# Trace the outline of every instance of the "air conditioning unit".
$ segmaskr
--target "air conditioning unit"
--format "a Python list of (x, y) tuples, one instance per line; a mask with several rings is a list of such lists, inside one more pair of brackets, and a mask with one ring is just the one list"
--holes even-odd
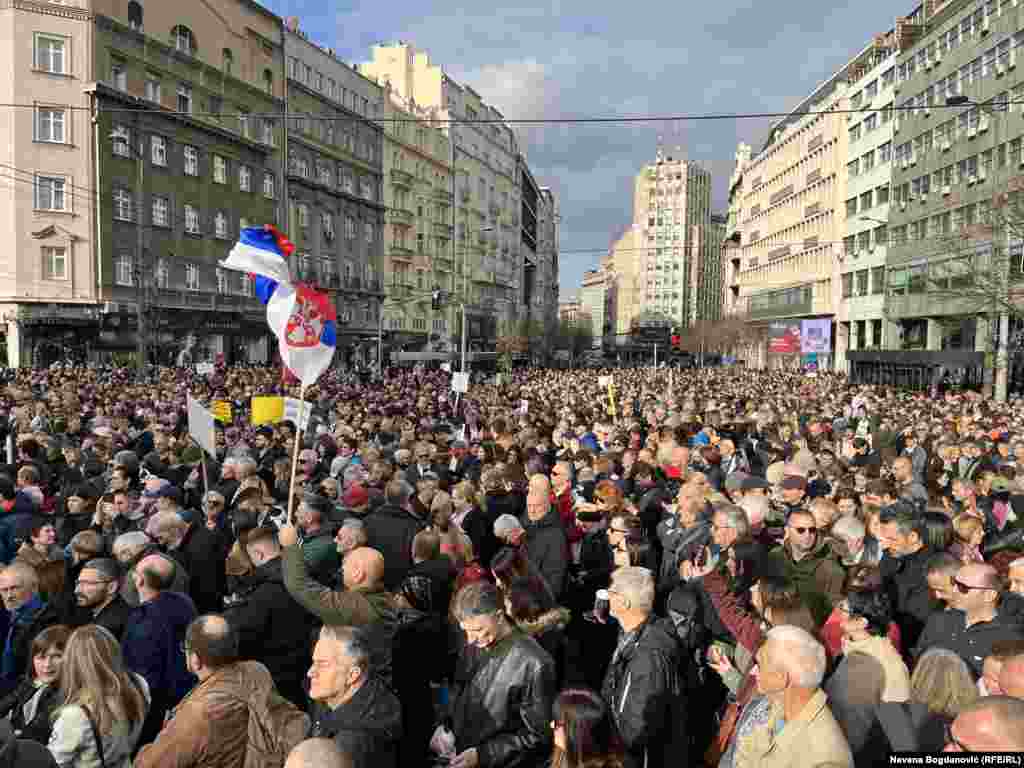
[(1007, 65), (1007, 69), (1011, 70), (1016, 67), (1016, 50), (1012, 48), (1009, 52), (1009, 59)]
[(952, 142), (948, 139), (944, 139), (941, 143), (941, 151), (945, 152), (951, 150)]
[(934, 58), (934, 64), (937, 65), (942, 61), (943, 54), (941, 50), (936, 50)]
[(967, 134), (968, 138), (975, 138), (977, 135), (977, 128), (972, 126), (968, 128)]
[(920, 196), (920, 202), (923, 204), (927, 202), (928, 197), (928, 193), (922, 193)]
[(907, 201), (905, 200), (901, 200), (899, 204), (900, 209), (901, 211), (905, 211), (907, 206)]
[(980, 117), (980, 124), (978, 130), (979, 134), (980, 133), (988, 131), (989, 127), (990, 120), (987, 114), (982, 114)]
[(926, 116), (930, 116), (930, 106), (926, 106), (924, 109), (924, 115)]
[(918, 159), (916, 155), (917, 154), (912, 154), (910, 158), (910, 165), (916, 165)]
[(951, 192), (951, 186), (948, 184), (946, 184), (942, 186), (941, 194), (944, 196), (948, 196)]
[(905, 170), (909, 168), (910, 162), (908, 158), (904, 158), (901, 163), (901, 167)]
[(973, 185), (977, 182), (977, 178), (975, 174), (970, 174), (968, 177), (967, 182), (968, 186), (972, 186)]
[(1005, 68), (1003, 64), (997, 62), (995, 65), (995, 74), (997, 78), (1002, 77), (1005, 73)]
[(985, 181), (987, 177), (987, 168), (981, 166), (978, 170), (978, 181)]
[(1019, 161), (1019, 167), (1024, 168), (1024, 153), (1022, 153), (1022, 154)]
[(872, 245), (868, 247), (868, 253), (873, 253), (876, 246)]
[(981, 30), (981, 36), (987, 35), (990, 31), (990, 17), (986, 16), (982, 21)]

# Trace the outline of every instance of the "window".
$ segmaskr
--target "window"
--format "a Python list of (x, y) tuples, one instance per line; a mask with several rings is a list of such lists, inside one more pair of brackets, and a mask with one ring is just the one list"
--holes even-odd
[(193, 263), (186, 263), (185, 268), (185, 286), (187, 290), (197, 291), (200, 289), (199, 266)]
[(169, 283), (169, 268), (165, 259), (161, 258), (157, 261), (156, 272), (156, 276), (157, 288), (166, 289)]
[(874, 229), (874, 241), (876, 246), (883, 247), (888, 244), (888, 230), (887, 225), (880, 225)]
[(261, 126), (261, 142), (270, 146), (275, 146), (274, 129), (274, 121), (269, 118), (263, 118)]
[(855, 197), (847, 200), (846, 203), (846, 214), (848, 217), (857, 215), (857, 198)]
[(196, 49), (195, 39), (190, 29), (182, 25), (177, 25), (172, 31), (175, 48), (178, 52), (188, 55), (194, 54)]
[(309, 224), (309, 209), (307, 205), (303, 203), (299, 203), (296, 207), (296, 213), (298, 226), (303, 229), (308, 228)]
[(875, 167), (875, 151), (871, 150), (861, 157), (861, 167), (863, 172), (866, 172)]
[(255, 295), (254, 280), (249, 274), (242, 274), (240, 277), (240, 294), (247, 297), (252, 297)]
[(158, 75), (151, 73), (147, 73), (145, 81), (145, 97), (148, 101), (160, 103), (162, 98), (161, 89), (161, 81)]
[(330, 168), (323, 164), (318, 165), (317, 174), (318, 180), (320, 184), (330, 187), (332, 183)]
[(851, 297), (853, 284), (853, 273), (844, 273), (841, 277), (841, 284), (842, 298), (846, 299)]
[(223, 295), (229, 293), (227, 271), (219, 267), (215, 271), (217, 287), (217, 293)]
[(109, 79), (111, 87), (121, 91), (127, 91), (127, 65), (123, 60), (112, 58), (110, 66), (110, 77)]
[(197, 148), (186, 144), (183, 148), (184, 166), (184, 175), (195, 177), (199, 175), (199, 158)]
[(131, 194), (128, 190), (118, 187), (113, 191), (113, 213), (115, 219), (125, 221), (131, 221), (133, 217), (133, 199)]
[(139, 32), (143, 32), (143, 10), (141, 5), (135, 0), (131, 0), (128, 4), (128, 19), (129, 27), (134, 31)]
[(233, 75), (233, 52), (229, 49), (225, 48), (222, 52), (223, 70), (226, 75)]
[(65, 143), (65, 110), (54, 108), (39, 108), (37, 112), (37, 124), (36, 137), (38, 141), (60, 143)]
[(345, 172), (343, 176), (343, 190), (347, 193), (354, 194), (354, 180), (351, 174)]
[(193, 92), (190, 84), (180, 83), (177, 89), (177, 111), (181, 113), (188, 114), (192, 114), (193, 98)]
[(365, 199), (372, 200), (373, 198), (372, 186), (369, 180), (365, 179), (360, 179), (360, 195)]
[(849, 130), (848, 138), (850, 142), (854, 142), (860, 139), (861, 133), (861, 124), (853, 125)]
[(240, 110), (238, 116), (238, 126), (239, 134), (244, 138), (249, 138), (250, 134), (250, 119), (246, 111)]
[(870, 190), (860, 195), (859, 208), (862, 211), (866, 211), (872, 207), (872, 202), (873, 194), (871, 190)]
[(885, 267), (875, 267), (871, 269), (871, 294), (879, 294), (884, 293), (885, 285)]
[(878, 163), (883, 164), (888, 162), (891, 160), (892, 146), (891, 142), (886, 142), (878, 147)]
[(925, 293), (927, 285), (927, 265), (919, 265), (921, 266), (910, 267), (907, 271), (907, 292), (910, 294), (921, 293)]
[(333, 215), (329, 212), (321, 212), (321, 221), (323, 230), (328, 240), (333, 239), (334, 235)]
[(127, 253), (123, 253), (118, 256), (116, 263), (115, 280), (118, 285), (125, 286), (132, 286), (134, 282), (133, 258)]
[(199, 217), (199, 210), (194, 206), (187, 204), (184, 207), (185, 232), (191, 234), (200, 234)]
[(870, 230), (861, 231), (857, 236), (857, 247), (858, 251), (867, 251), (870, 247)]
[(169, 212), (170, 208), (169, 199), (163, 196), (154, 196), (152, 199), (152, 222), (154, 226), (160, 226), (165, 227), (169, 226), (170, 220)]
[(366, 242), (372, 244), (375, 240), (375, 225), (371, 222), (366, 222), (364, 225), (364, 231)]
[(268, 69), (264, 69), (263, 74), (263, 78), (264, 90), (269, 94), (273, 94), (273, 73)]
[(866, 117), (863, 123), (863, 128), (865, 133), (873, 131), (878, 127), (878, 117), (877, 112)]
[(154, 166), (167, 166), (167, 145), (165, 137), (160, 136), (153, 136), (151, 139), (151, 160)]
[(269, 199), (274, 199), (276, 195), (275, 192), (275, 178), (273, 174), (265, 172), (263, 180), (263, 196)]
[(345, 221), (345, 237), (349, 240), (354, 240), (356, 236), (356, 227), (354, 218), (350, 216), (346, 216)]
[(221, 239), (225, 239), (229, 236), (227, 215), (225, 215), (223, 211), (218, 211), (215, 217), (215, 236)]
[(56, 280), (63, 280), (67, 279), (67, 253), (65, 247), (42, 247), (43, 267), (43, 274), (45, 279)]
[(864, 296), (868, 295), (868, 289), (869, 271), (866, 269), (856, 272), (856, 296)]
[(35, 58), (35, 65), (38, 70), (56, 74), (69, 74), (67, 69), (68, 61), (67, 52), (68, 42), (66, 38), (52, 36), (36, 35), (35, 42), (36, 47)]
[(221, 96), (215, 95), (210, 95), (208, 99), (208, 111), (215, 120), (220, 122), (223, 108), (223, 100)]
[(878, 91), (879, 84), (877, 79), (868, 83), (865, 87), (864, 91), (864, 95), (866, 99), (872, 99), (877, 95)]
[(214, 183), (221, 184), (226, 184), (227, 170), (227, 163), (224, 157), (218, 155), (214, 155), (213, 162), (213, 177)]
[(131, 139), (130, 131), (126, 126), (118, 124), (114, 126), (113, 134), (117, 137), (112, 140), (112, 153), (116, 156), (127, 158), (131, 157), (130, 147)]
[(240, 191), (251, 192), (252, 176), (252, 172), (250, 167), (246, 165), (239, 165), (239, 187)]

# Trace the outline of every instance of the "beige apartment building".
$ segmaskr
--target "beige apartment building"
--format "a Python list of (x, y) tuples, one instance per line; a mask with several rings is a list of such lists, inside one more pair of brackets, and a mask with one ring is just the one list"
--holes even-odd
[(381, 117), (384, 130), (384, 202), (387, 212), (385, 223), (385, 284), (388, 296), (384, 309), (384, 326), (401, 345), (410, 344), (421, 346), (429, 342), (432, 351), (452, 351), (456, 348), (450, 334), (457, 332), (459, 319), (454, 304), (439, 312), (431, 309), (431, 295), (434, 288), (453, 293), (459, 289), (453, 246), (453, 197), (451, 167), (451, 147), (448, 135), (436, 123), (437, 110), (421, 108), (385, 86), (385, 97)]
[(618, 281), (617, 309), (614, 322), (617, 339), (624, 339), (631, 329), (632, 322), (642, 311), (642, 302), (639, 292), (634, 289), (639, 279), (640, 252), (643, 248), (644, 241), (641, 230), (631, 225), (622, 235), (613, 242), (610, 252), (612, 262)]
[(0, 60), (5, 77), (0, 78), (0, 103), (33, 104), (34, 108), (0, 109), (0, 132), (6, 139), (0, 152), (0, 172), (6, 181), (0, 186), (0, 230), (5, 232), (4, 256), (0, 258), (0, 313), (6, 333), (6, 364), (30, 364), (37, 353), (51, 359), (86, 355), (78, 331), (97, 324), (100, 278), (96, 269), (95, 199), (92, 194), (95, 160), (90, 97), (82, 85), (93, 78), (92, 45), (95, 28), (89, 11), (67, 3), (0, 3)]
[[(732, 293), (730, 311), (746, 316), (751, 323), (765, 326), (778, 322), (794, 323), (813, 318), (834, 318), (838, 296), (838, 267), (845, 227), (847, 121), (845, 114), (829, 114), (848, 105), (845, 68), (816, 89), (790, 115), (773, 126), (763, 148), (742, 166), (741, 198), (733, 202), (733, 211), (741, 216), (727, 236), (739, 236), (739, 268), (735, 269), (737, 249), (730, 250)], [(750, 364), (760, 366), (796, 364), (783, 356), (769, 356), (767, 342), (762, 342)], [(737, 160), (746, 155), (741, 144)]]
[(454, 142), (456, 211), (454, 265), (458, 298), (466, 300), (470, 348), (482, 348), (497, 336), (497, 327), (510, 324), (518, 317), (523, 271), (523, 244), (529, 237), (536, 248), (536, 220), (530, 233), (520, 229), (523, 222), (520, 189), (520, 155), (515, 135), (500, 113), (468, 85), (461, 85), (430, 60), (429, 55), (402, 41), (372, 47), (372, 61), (360, 65), (360, 71), (376, 80), (406, 104), (433, 111)]

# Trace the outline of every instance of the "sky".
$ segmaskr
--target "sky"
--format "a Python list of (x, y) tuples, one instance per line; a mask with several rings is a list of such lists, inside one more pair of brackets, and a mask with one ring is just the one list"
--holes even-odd
[[(704, 3), (682, 2), (598, 3), (570, 0), (469, 3), (465, 0), (424, 0), (416, 4), (361, 0), (264, 0), (265, 4), (281, 16), (298, 16), (307, 35), (351, 63), (369, 61), (372, 44), (401, 39), (425, 51), (457, 81), (467, 83), (511, 120), (725, 114), (788, 111), (868, 44), (874, 34), (890, 31), (897, 15), (909, 13), (914, 6), (871, 0), (829, 8), (810, 0), (756, 3), (732, 0)], [(699, 162), (713, 174), (713, 210), (725, 213), (728, 182), (738, 141), (761, 146), (771, 120), (762, 119), (706, 121), (655, 121), (624, 124), (517, 126), (530, 169), (540, 184), (552, 188), (560, 204), (560, 296), (575, 295), (584, 272), (597, 266), (602, 254), (631, 221), (633, 177), (644, 164), (653, 160), (660, 136), (667, 153)]]

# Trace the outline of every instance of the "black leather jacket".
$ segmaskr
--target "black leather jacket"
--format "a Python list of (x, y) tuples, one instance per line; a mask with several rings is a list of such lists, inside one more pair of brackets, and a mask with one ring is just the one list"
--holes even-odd
[(555, 663), (536, 641), (516, 628), (492, 647), (479, 651), (471, 647), (465, 648), (459, 662), (451, 716), (457, 753), (476, 747), (481, 768), (532, 768), (544, 765), (550, 754), (552, 738), (550, 725), (553, 700), (556, 692)]

